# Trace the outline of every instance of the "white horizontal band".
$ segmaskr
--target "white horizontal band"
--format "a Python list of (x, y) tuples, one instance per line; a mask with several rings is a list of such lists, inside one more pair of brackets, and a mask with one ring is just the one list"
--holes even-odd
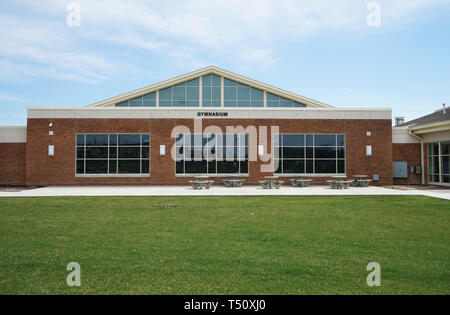
[(27, 133), (27, 127), (0, 127), (0, 143), (26, 143)]
[(234, 108), (226, 109), (222, 108), (218, 109), (210, 108), (193, 108), (187, 109), (183, 108), (159, 109), (152, 108), (148, 109), (136, 108), (28, 108), (28, 118), (33, 119), (43, 119), (47, 118), (52, 119), (157, 119), (192, 119), (196, 118), (213, 119), (330, 119), (345, 120), (349, 119), (376, 120), (392, 120), (392, 109), (362, 109), (308, 108), (287, 109), (281, 108), (274, 109), (264, 108)]

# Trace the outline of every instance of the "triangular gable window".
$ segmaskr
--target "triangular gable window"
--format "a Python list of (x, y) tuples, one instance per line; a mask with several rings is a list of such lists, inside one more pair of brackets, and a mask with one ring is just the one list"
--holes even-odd
[[(305, 104), (288, 99), (241, 83), (227, 78), (223, 78), (214, 74), (209, 74), (180, 84), (171, 86), (149, 94), (117, 104), (116, 107), (210, 107), (222, 107), (230, 108), (234, 107), (251, 108), (260, 108), (264, 107), (275, 108), (296, 108), (307, 107)], [(157, 93), (159, 93), (159, 102), (157, 99)]]

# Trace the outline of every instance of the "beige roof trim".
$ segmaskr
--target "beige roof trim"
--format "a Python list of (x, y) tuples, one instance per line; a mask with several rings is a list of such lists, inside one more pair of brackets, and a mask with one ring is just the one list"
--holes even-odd
[(27, 127), (25, 126), (12, 126), (10, 127), (0, 127), (0, 143), (26, 143), (27, 137)]
[(401, 144), (416, 143), (420, 143), (420, 141), (416, 138), (410, 135), (408, 127), (393, 127), (392, 132), (392, 140), (393, 144)]
[(415, 134), (425, 134), (429, 133), (445, 131), (450, 130), (450, 120), (446, 121), (442, 121), (440, 122), (423, 125), (415, 125), (409, 126), (409, 130), (410, 130)]
[[(37, 108), (33, 107), (28, 109), (28, 118), (31, 119), (197, 119), (201, 118), (208, 119), (306, 119), (355, 120), (392, 120), (392, 113), (391, 109), (370, 109), (320, 108), (294, 108), (290, 109), (286, 108), (261, 108), (250, 110), (243, 108), (178, 108), (176, 110), (165, 108), (144, 108), (136, 107), (126, 108), (116, 107), (76, 108)], [(225, 113), (225, 116), (203, 117), (202, 113)]]
[(308, 107), (333, 108), (333, 106), (287, 91), (275, 87), (234, 73), (224, 70), (214, 66), (210, 66), (184, 75), (183, 75), (140, 89), (98, 102), (90, 105), (87, 107), (111, 107), (118, 103), (145, 95), (156, 91), (194, 79), (198, 77), (210, 74), (214, 74), (257, 88), (264, 90), (271, 93), (303, 103), (306, 103)]

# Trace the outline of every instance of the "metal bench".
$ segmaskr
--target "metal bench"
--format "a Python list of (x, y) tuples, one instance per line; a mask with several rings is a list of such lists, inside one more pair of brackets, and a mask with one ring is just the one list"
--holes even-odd
[(198, 190), (206, 189), (210, 189), (211, 187), (214, 183), (214, 181), (200, 180), (196, 180), (192, 181), (189, 181), (189, 182), (193, 188), (193, 189)]
[(245, 181), (244, 179), (225, 179), (223, 180), (225, 187), (242, 187)]
[(336, 180), (327, 180), (327, 182), (333, 190), (334, 189), (348, 189), (350, 185), (352, 185), (354, 181), (348, 180), (350, 181)]
[(275, 189), (281, 189), (279, 188), (283, 185), (284, 181), (274, 181), (273, 185)]
[(343, 181), (342, 184), (342, 188), (344, 189), (348, 189), (350, 185), (351, 186), (353, 182), (354, 181), (348, 180), (350, 181)]
[(369, 180), (361, 180), (359, 181), (360, 185), (359, 187), (368, 187), (372, 181), (373, 180), (367, 179)]
[(311, 179), (300, 179), (296, 180), (298, 184), (297, 183), (297, 187), (308, 187), (312, 181)]
[(270, 189), (270, 185), (269, 181), (259, 181), (259, 182), (261, 185), (263, 189)]
[(261, 184), (263, 189), (281, 189), (279, 188), (283, 185), (284, 181), (274, 181), (273, 180), (272, 185), (270, 181), (260, 181), (259, 183)]
[(328, 185), (333, 189), (337, 189), (337, 184), (336, 180), (327, 180)]

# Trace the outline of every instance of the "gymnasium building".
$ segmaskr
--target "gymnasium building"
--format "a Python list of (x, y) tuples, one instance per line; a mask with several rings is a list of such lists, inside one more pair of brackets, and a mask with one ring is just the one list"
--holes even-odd
[(256, 184), (266, 176), (275, 175), (281, 177), (303, 176), (312, 179), (314, 184), (323, 184), (333, 176), (342, 175), (351, 178), (356, 174), (365, 174), (377, 185), (410, 184), (430, 184), (449, 185), (450, 118), (446, 109), (406, 123), (400, 121), (392, 128), (392, 110), (385, 108), (337, 108), (212, 66), (84, 107), (28, 108), (27, 127), (0, 127), (0, 185), (43, 186), (68, 185), (187, 185), (191, 177), (202, 175), (218, 179), (233, 176), (244, 176), (247, 184)]

